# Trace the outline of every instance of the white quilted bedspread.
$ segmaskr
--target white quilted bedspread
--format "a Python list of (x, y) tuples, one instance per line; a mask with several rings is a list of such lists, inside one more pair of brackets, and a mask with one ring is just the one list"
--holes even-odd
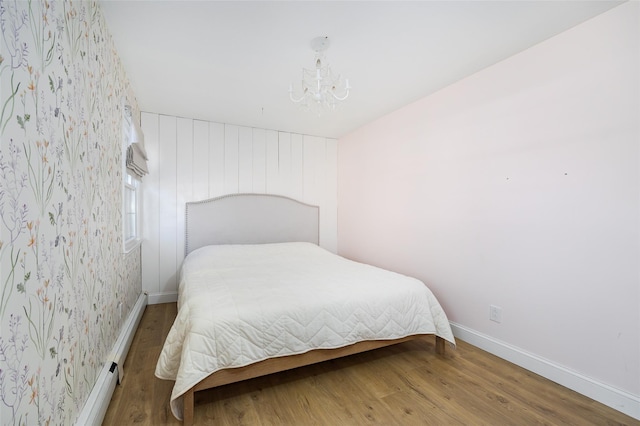
[(394, 339), (416, 334), (435, 334), (454, 344), (454, 339), (447, 317), (431, 291), (419, 280), (345, 259), (309, 243), (284, 243), (280, 244), (208, 246), (194, 251), (184, 260), (179, 288), (178, 314), (166, 340), (154, 373), (158, 378), (175, 381), (171, 399), (172, 413), (182, 420), (182, 395), (195, 384), (217, 370), (248, 365), (264, 359), (302, 353), (319, 348), (328, 349), (346, 346), (360, 341)]

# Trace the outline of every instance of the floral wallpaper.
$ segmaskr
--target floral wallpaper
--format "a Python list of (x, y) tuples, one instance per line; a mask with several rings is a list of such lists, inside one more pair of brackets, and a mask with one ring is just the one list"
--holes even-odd
[(140, 250), (123, 255), (121, 219), (122, 195), (122, 121), (124, 100), (139, 111), (97, 2), (0, 0), (0, 29), (2, 36), (0, 51), (0, 278), (0, 424), (5, 425), (69, 425), (75, 422), (118, 335), (122, 325), (141, 291)]

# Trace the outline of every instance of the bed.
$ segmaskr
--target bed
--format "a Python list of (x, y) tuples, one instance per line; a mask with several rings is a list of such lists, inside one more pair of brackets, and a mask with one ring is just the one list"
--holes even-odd
[(185, 256), (180, 275), (177, 317), (167, 337), (155, 370), (157, 378), (175, 381), (170, 402), (172, 413), (186, 425), (192, 424), (194, 413), (194, 392), (206, 389), (427, 336), (435, 336), (437, 353), (443, 353), (445, 341), (456, 344), (446, 315), (429, 289), (418, 280), (388, 271), (348, 260), (319, 247), (319, 208), (283, 196), (260, 194), (236, 194), (186, 204), (186, 220)]

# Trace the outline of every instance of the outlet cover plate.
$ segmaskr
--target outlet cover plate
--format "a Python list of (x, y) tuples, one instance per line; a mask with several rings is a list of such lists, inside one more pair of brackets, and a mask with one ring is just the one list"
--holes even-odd
[(494, 305), (490, 305), (490, 312), (489, 319), (497, 323), (501, 323), (502, 319), (502, 308)]

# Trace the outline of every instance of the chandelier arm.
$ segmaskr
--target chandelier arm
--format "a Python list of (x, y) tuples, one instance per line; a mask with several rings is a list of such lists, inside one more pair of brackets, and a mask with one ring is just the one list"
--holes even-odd
[(337, 100), (339, 101), (343, 101), (346, 100), (349, 95), (349, 91), (348, 89), (343, 97), (338, 96), (332, 91), (330, 91), (331, 95)]
[(297, 100), (294, 96), (293, 86), (291, 83), (288, 90), (290, 97), (291, 101), (295, 103), (299, 103), (305, 99), (306, 95), (306, 91), (307, 90), (303, 91), (302, 96), (298, 99)]
[(289, 93), (291, 101), (295, 103), (299, 103), (303, 101), (305, 98), (305, 96), (303, 95), (298, 99), (294, 98), (293, 92), (292, 91), (290, 92)]

